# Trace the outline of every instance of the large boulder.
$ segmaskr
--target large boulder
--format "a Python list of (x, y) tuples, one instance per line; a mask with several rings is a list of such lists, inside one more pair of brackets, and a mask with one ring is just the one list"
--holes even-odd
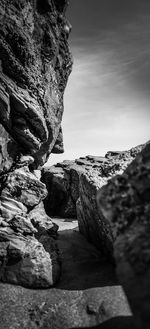
[(110, 223), (111, 228), (114, 239), (114, 255), (116, 263), (118, 276), (125, 289), (135, 316), (137, 328), (141, 328), (148, 329), (150, 324), (150, 240), (150, 143), (148, 143), (141, 153), (139, 153), (135, 159), (127, 168), (123, 174), (115, 177), (105, 186), (99, 191), (98, 198), (98, 206), (100, 214), (102, 214), (104, 219)]
[(55, 244), (54, 240), (50, 237), (47, 238), (47, 245), (48, 251), (44, 248), (43, 244), (34, 237), (35, 230), (29, 222), (28, 226), (28, 230), (22, 218), (20, 217), (20, 221), (22, 224), (22, 230), (18, 230), (18, 232), (15, 232), (19, 225), (13, 226), (14, 230), (9, 227), (11, 226), (4, 227), (0, 227), (0, 280), (3, 282), (7, 282), (24, 286), (30, 288), (47, 288), (52, 286), (58, 280), (60, 272), (57, 250)]
[(53, 286), (57, 281), (60, 275), (60, 265), (58, 249), (55, 240), (58, 228), (46, 214), (42, 202), (47, 193), (45, 185), (39, 181), (35, 174), (29, 171), (29, 165), (33, 160), (31, 156), (22, 156), (17, 162), (13, 170), (2, 175), (0, 179), (1, 192), (0, 201), (0, 280), (6, 282), (23, 285), (23, 286), (33, 288), (47, 288)]
[(74, 161), (66, 161), (57, 164), (51, 167), (45, 167), (42, 172), (42, 180), (46, 185), (48, 192), (46, 199), (44, 200), (46, 212), (51, 216), (56, 216), (78, 218), (80, 232), (84, 234), (88, 240), (95, 244), (97, 248), (101, 250), (106, 254), (112, 257), (114, 238), (109, 223), (99, 211), (98, 213), (96, 198), (98, 190), (104, 185), (106, 184), (109, 179), (117, 174), (121, 174), (129, 164), (135, 157), (137, 153), (141, 151), (143, 144), (128, 151), (121, 152), (115, 151), (108, 152), (105, 157), (95, 156), (86, 156), (85, 158), (81, 158)]

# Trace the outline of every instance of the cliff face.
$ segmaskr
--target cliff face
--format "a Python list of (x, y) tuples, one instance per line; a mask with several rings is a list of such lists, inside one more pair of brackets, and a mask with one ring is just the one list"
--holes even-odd
[(0, 280), (29, 287), (41, 288), (52, 286), (58, 279), (60, 272), (60, 265), (57, 247), (55, 240), (58, 228), (46, 214), (42, 202), (47, 194), (46, 187), (38, 178), (34, 170), (40, 165), (44, 163), (51, 152), (63, 152), (63, 145), (61, 123), (63, 111), (63, 94), (72, 65), (72, 60), (68, 45), (68, 37), (71, 27), (65, 16), (65, 12), (67, 5), (67, 0), (10, 0), (2, 0), (0, 4)]
[(2, 0), (0, 11), (0, 109), (0, 122), (15, 141), (20, 145), (24, 152), (32, 155), (35, 159), (36, 165), (45, 161), (50, 152), (62, 152), (63, 150), (61, 127), (61, 122), (63, 111), (63, 94), (72, 65), (72, 60), (67, 41), (71, 26), (65, 17), (65, 12), (67, 4), (67, 0), (57, 1), (43, 0), (16, 0), (12, 1)]

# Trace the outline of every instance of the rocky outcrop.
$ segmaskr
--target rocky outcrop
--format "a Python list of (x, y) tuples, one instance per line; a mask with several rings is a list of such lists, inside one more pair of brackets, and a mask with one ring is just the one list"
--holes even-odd
[(42, 181), (45, 183), (48, 190), (48, 195), (44, 202), (46, 210), (49, 215), (67, 217), (78, 218), (80, 232), (84, 234), (88, 240), (92, 242), (108, 256), (112, 257), (113, 249), (113, 243), (114, 239), (109, 222), (104, 217), (98, 210), (97, 207), (96, 196), (99, 189), (106, 184), (109, 179), (117, 174), (122, 173), (132, 160), (135, 158), (136, 154), (142, 150), (143, 145), (141, 145), (128, 151), (122, 152), (112, 151), (107, 153), (105, 157), (89, 156), (72, 161), (65, 161), (49, 168), (44, 168), (42, 175)]
[(72, 65), (72, 60), (67, 41), (71, 27), (65, 16), (65, 12), (67, 0), (58, 1), (44, 0), (20, 1), (16, 0), (14, 1), (2, 0), (0, 7), (0, 75), (0, 121), (8, 132), (27, 153), (34, 155), (36, 164), (43, 163), (51, 151), (55, 150), (55, 145), (62, 145), (61, 122), (63, 111), (63, 94)]
[(0, 178), (1, 191), (0, 204), (0, 280), (4, 282), (8, 282), (22, 285), (28, 287), (40, 288), (41, 287), (46, 288), (53, 285), (57, 281), (60, 274), (59, 256), (56, 244), (53, 238), (55, 238), (57, 233), (57, 226), (53, 224), (51, 220), (46, 214), (41, 202), (47, 194), (45, 185), (38, 180), (34, 173), (29, 172), (29, 165), (35, 160), (30, 156), (22, 156), (13, 166), (13, 170), (3, 174)]
[(99, 191), (98, 198), (99, 211), (103, 216), (110, 223), (114, 238), (114, 255), (116, 262), (118, 276), (124, 287), (130, 302), (130, 304), (135, 315), (136, 323), (137, 328), (149, 328), (150, 320), (150, 315), (149, 311), (150, 307), (150, 142), (128, 167), (123, 174), (115, 177), (105, 186)]
[(72, 59), (68, 45), (68, 37), (71, 27), (65, 16), (65, 12), (68, 1), (46, 0), (16, 0), (12, 1), (2, 0), (0, 4), (0, 280), (29, 287), (40, 288), (46, 288), (51, 286), (57, 281), (60, 274), (60, 265), (58, 249), (55, 241), (58, 228), (46, 214), (43, 205), (43, 201), (47, 194), (46, 188), (36, 175), (36, 169), (45, 162), (51, 152), (59, 153), (63, 151), (61, 122), (63, 111), (63, 94), (72, 65)]

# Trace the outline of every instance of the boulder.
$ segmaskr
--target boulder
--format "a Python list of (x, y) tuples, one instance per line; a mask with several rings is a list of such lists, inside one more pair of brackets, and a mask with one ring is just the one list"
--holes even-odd
[(57, 237), (58, 226), (54, 223), (52, 221), (50, 217), (46, 214), (43, 202), (42, 202), (39, 204), (30, 211), (29, 216), (30, 221), (36, 229), (38, 236), (39, 237), (44, 234), (47, 233), (52, 237), (56, 239)]
[(0, 205), (0, 280), (3, 282), (7, 282), (22, 285), (31, 288), (47, 288), (53, 286), (60, 276), (60, 265), (58, 249), (54, 238), (56, 239), (58, 229), (57, 225), (52, 223), (51, 219), (46, 214), (42, 202), (43, 198), (47, 195), (47, 191), (45, 185), (39, 181), (34, 172), (30, 172), (28, 165), (33, 162), (32, 156), (22, 156), (14, 165), (13, 170), (2, 175), (0, 179), (1, 188)]
[[(27, 224), (24, 231), (27, 235), (25, 237), (22, 233), (22, 229), (19, 234), (19, 232), (15, 233), (16, 229), (15, 225), (11, 225), (15, 230), (9, 227), (1, 227), (0, 230), (0, 280), (3, 282), (7, 282), (21, 285), (25, 287), (31, 288), (47, 288), (51, 286), (58, 280), (59, 274), (58, 256), (56, 252), (56, 247), (54, 246), (54, 242), (52, 238), (47, 239), (47, 245), (49, 245), (48, 251), (44, 248), (43, 243), (40, 243), (34, 236), (30, 236), (30, 233), (34, 233), (34, 229), (27, 229)], [(21, 218), (19, 219), (23, 222)]]
[(98, 203), (99, 213), (103, 215), (103, 218), (109, 222), (114, 240), (114, 255), (118, 276), (125, 289), (127, 295), (136, 320), (136, 327), (141, 328), (148, 329), (150, 322), (150, 248), (150, 143), (148, 143), (141, 153), (139, 153), (135, 159), (127, 168), (122, 175), (117, 176), (110, 180), (107, 185), (100, 190), (98, 194)]
[(51, 167), (45, 167), (42, 172), (42, 180), (46, 185), (48, 191), (48, 195), (44, 201), (47, 214), (51, 216), (58, 216), (66, 218), (69, 217), (74, 218), (74, 217), (78, 218), (80, 232), (85, 235), (87, 239), (96, 245), (96, 247), (104, 252), (108, 256), (112, 258), (114, 238), (109, 223), (99, 211), (98, 213), (96, 198), (98, 190), (104, 185), (106, 184), (109, 179), (117, 174), (122, 173), (144, 146), (145, 145), (141, 145), (128, 151), (112, 151), (107, 153), (105, 157), (88, 155), (88, 156), (79, 158), (74, 161), (64, 161)]
[[(31, 209), (34, 205), (35, 206), (42, 200), (46, 197), (47, 193), (46, 187), (43, 183), (39, 181), (35, 175), (29, 171), (28, 167), (25, 166), (20, 168), (16, 168), (11, 172), (2, 176), (0, 180), (2, 189), (1, 196), (1, 205), (3, 200), (3, 206), (5, 206), (5, 202), (10, 203), (13, 199), (12, 203), (13, 202), (17, 204), (17, 202), (24, 205), (27, 209)], [(22, 207), (22, 212), (24, 209), (24, 207)]]

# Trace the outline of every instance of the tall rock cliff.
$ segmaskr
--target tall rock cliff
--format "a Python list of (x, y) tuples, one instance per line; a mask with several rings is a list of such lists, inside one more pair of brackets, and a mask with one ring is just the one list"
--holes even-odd
[(63, 95), (72, 65), (72, 59), (68, 44), (68, 38), (71, 27), (65, 16), (68, 0), (1, 0), (0, 7), (0, 279), (5, 282), (18, 283), (28, 287), (48, 287), (54, 284), (59, 276), (60, 270), (58, 250), (54, 239), (57, 233), (57, 228), (46, 214), (42, 202), (47, 195), (46, 186), (37, 178), (34, 170), (44, 163), (51, 152), (63, 152), (61, 121), (63, 112)]
[[(14, 0), (12, 1), (2, 0), (0, 6), (0, 89), (0, 122), (13, 139), (17, 142), (26, 153), (33, 155), (36, 160), (36, 164), (44, 162), (50, 152), (57, 152), (57, 138), (60, 145), (62, 136), (61, 131), (61, 122), (63, 111), (63, 94), (72, 65), (72, 60), (67, 41), (71, 26), (65, 17), (65, 12), (67, 1), (49, 0)], [(62, 152), (62, 147), (58, 150)]]

